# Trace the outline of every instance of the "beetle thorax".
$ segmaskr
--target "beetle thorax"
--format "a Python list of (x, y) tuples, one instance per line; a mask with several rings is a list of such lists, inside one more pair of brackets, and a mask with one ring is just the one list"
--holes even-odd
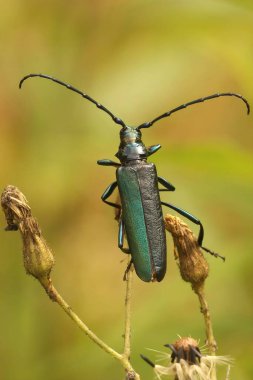
[(147, 156), (147, 150), (141, 139), (142, 135), (140, 130), (130, 127), (123, 127), (120, 132), (120, 142), (119, 149), (116, 156), (120, 160), (122, 164), (137, 160), (146, 160)]

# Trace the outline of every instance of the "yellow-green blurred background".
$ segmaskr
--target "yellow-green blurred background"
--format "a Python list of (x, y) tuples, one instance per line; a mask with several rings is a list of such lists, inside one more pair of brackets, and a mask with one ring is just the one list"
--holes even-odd
[[(114, 168), (98, 167), (95, 160), (105, 158), (113, 159), (118, 147), (119, 127), (111, 121), (110, 117), (82, 98), (48, 81), (36, 78), (26, 82), (22, 90), (18, 89), (18, 79), (31, 72), (41, 72), (55, 76), (84, 90), (129, 124), (137, 125), (187, 101), (217, 92), (231, 91), (241, 93), (253, 104), (253, 4), (251, 0), (155, 0), (123, 0), (63, 1), (2, 0), (0, 19), (0, 87), (1, 163), (0, 178), (2, 190), (7, 184), (16, 185), (25, 193), (46, 237), (57, 258), (53, 276), (55, 285), (74, 309), (98, 335), (117, 350), (122, 351), (125, 284), (121, 281), (127, 262), (117, 247), (117, 229), (112, 209), (101, 202), (100, 197), (106, 186), (116, 178)], [(151, 159), (157, 164), (158, 172), (176, 186), (176, 193), (162, 194), (163, 199), (178, 205), (199, 217), (205, 226), (205, 245), (226, 256), (226, 263), (208, 256), (210, 276), (207, 282), (207, 292), (220, 354), (235, 357), (230, 379), (250, 380), (253, 374), (253, 309), (252, 305), (253, 269), (252, 235), (253, 213), (252, 193), (253, 187), (252, 116), (247, 116), (244, 104), (235, 98), (223, 98), (194, 106), (156, 124), (152, 129), (142, 131), (146, 145), (161, 143), (163, 148)], [(1, 311), (0, 316), (0, 380), (78, 380), (123, 379), (123, 373), (117, 362), (91, 343), (57, 306), (50, 302), (35, 280), (26, 276), (22, 267), (21, 243), (18, 234), (4, 232), (5, 221), (1, 213), (0, 250)], [(180, 335), (190, 335), (204, 342), (204, 329), (198, 303), (188, 284), (182, 282), (174, 260), (172, 242), (168, 235), (168, 272), (161, 284), (145, 284), (135, 276), (132, 321), (132, 363), (145, 380), (153, 378), (152, 370), (138, 357), (141, 352), (155, 360), (155, 354), (146, 351), (147, 347), (163, 351), (163, 344), (172, 342)]]

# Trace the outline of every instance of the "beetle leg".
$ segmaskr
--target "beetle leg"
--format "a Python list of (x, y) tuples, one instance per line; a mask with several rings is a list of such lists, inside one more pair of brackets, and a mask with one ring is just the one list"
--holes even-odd
[[(101, 197), (102, 200), (107, 204), (118, 209), (121, 209), (121, 205), (111, 202), (110, 202), (106, 200), (113, 192), (117, 186), (117, 181), (114, 182), (108, 186)], [(130, 252), (129, 248), (123, 248), (124, 234), (124, 226), (123, 221), (124, 220), (120, 219), (119, 224), (118, 242), (118, 246), (122, 251), (123, 252), (129, 254)]]
[(199, 225), (200, 229), (197, 241), (200, 246), (202, 246), (202, 244), (204, 236), (204, 229), (202, 224), (199, 219), (198, 219), (194, 216), (186, 211), (171, 204), (162, 201), (161, 204), (170, 208), (174, 210), (191, 221), (195, 224)]
[(130, 270), (133, 263), (133, 259), (132, 258), (128, 264), (123, 277), (123, 281), (126, 281), (127, 280), (127, 276)]
[(123, 252), (129, 254), (130, 252), (129, 248), (125, 248), (123, 247), (124, 239), (125, 230), (124, 229), (124, 223), (122, 219), (120, 219), (119, 224), (118, 241), (118, 246), (122, 251)]
[(200, 227), (199, 234), (197, 240), (199, 246), (204, 250), (212, 255), (216, 257), (219, 257), (225, 261), (225, 258), (222, 256), (210, 250), (202, 245), (204, 236), (204, 229), (202, 224), (200, 220), (188, 212), (169, 203), (163, 202), (161, 202), (161, 204), (170, 208), (174, 210), (180, 214), (185, 217), (192, 222)]
[(106, 200), (113, 192), (117, 186), (117, 181), (114, 182), (108, 186), (104, 192), (101, 197), (102, 201), (111, 206), (119, 209), (122, 207), (120, 205), (112, 202), (110, 202)]
[(109, 159), (101, 159), (103, 160), (98, 160), (97, 163), (98, 165), (107, 166), (112, 166), (117, 167), (121, 166), (121, 164), (113, 161)]
[[(119, 224), (118, 242), (118, 247), (125, 253), (130, 254), (130, 252), (129, 248), (123, 248), (124, 238), (124, 234), (125, 232), (124, 227), (124, 223), (122, 219), (120, 219)], [(132, 264), (133, 264), (133, 261), (132, 258), (128, 264), (123, 277), (123, 281), (126, 281), (127, 279), (127, 275), (130, 269)]]
[(166, 188), (164, 189), (159, 189), (159, 191), (174, 191), (175, 189), (175, 187), (170, 183), (162, 177), (158, 177), (160, 176), (156, 177), (158, 178), (158, 182), (164, 186)]
[(149, 156), (153, 154), (158, 151), (161, 147), (161, 145), (159, 144), (155, 144), (157, 145), (154, 145), (147, 147), (148, 155)]

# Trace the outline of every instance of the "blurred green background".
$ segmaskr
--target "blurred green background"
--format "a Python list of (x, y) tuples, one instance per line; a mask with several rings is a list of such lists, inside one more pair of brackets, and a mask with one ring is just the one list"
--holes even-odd
[[(96, 159), (113, 159), (118, 147), (119, 127), (104, 113), (80, 97), (48, 81), (37, 78), (25, 83), (21, 92), (18, 88), (18, 81), (29, 72), (41, 72), (55, 76), (84, 90), (129, 124), (137, 125), (187, 101), (214, 93), (230, 91), (241, 93), (253, 104), (253, 4), (251, 0), (179, 0), (63, 1), (1, 0), (0, 31), (1, 50), (0, 71), (1, 163), (0, 180), (2, 189), (8, 184), (16, 185), (24, 192), (56, 257), (53, 279), (56, 286), (73, 308), (98, 335), (117, 350), (122, 351), (125, 284), (122, 279), (127, 262), (117, 247), (117, 229), (112, 210), (101, 202), (100, 197), (106, 186), (115, 179), (115, 169), (96, 166)], [(205, 245), (227, 257), (225, 262), (209, 257), (210, 273), (206, 289), (220, 355), (231, 355), (235, 360), (230, 379), (250, 380), (253, 374), (253, 309), (252, 305), (253, 271), (252, 233), (253, 215), (252, 193), (253, 189), (253, 142), (252, 116), (246, 116), (245, 105), (236, 98), (223, 98), (194, 106), (158, 123), (151, 129), (142, 131), (146, 145), (161, 143), (163, 148), (151, 159), (157, 164), (158, 172), (176, 186), (176, 193), (162, 194), (163, 199), (182, 207), (200, 218), (205, 227)], [(123, 372), (117, 363), (88, 340), (60, 309), (48, 299), (35, 280), (26, 276), (22, 267), (21, 243), (18, 233), (4, 233), (5, 221), (1, 213), (0, 221), (1, 261), (1, 311), (0, 380), (35, 380), (123, 379)], [(147, 352), (146, 347), (164, 351), (163, 344), (173, 342), (177, 337), (189, 334), (204, 343), (204, 327), (197, 300), (189, 285), (181, 280), (173, 255), (172, 239), (168, 235), (168, 272), (161, 284), (145, 284), (135, 277), (132, 322), (132, 363), (145, 380), (153, 378), (152, 370), (138, 357), (141, 352), (155, 360), (155, 354)]]

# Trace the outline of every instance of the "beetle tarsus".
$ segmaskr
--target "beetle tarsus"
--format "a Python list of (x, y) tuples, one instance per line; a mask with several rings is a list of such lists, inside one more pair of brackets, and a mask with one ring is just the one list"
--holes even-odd
[(126, 281), (127, 280), (127, 276), (130, 270), (133, 263), (133, 262), (132, 258), (128, 264), (123, 277), (123, 281)]
[(205, 248), (207, 247), (200, 246), (203, 250), (215, 257), (218, 258), (222, 259), (225, 263), (225, 257), (215, 252), (210, 250), (211, 249)]

